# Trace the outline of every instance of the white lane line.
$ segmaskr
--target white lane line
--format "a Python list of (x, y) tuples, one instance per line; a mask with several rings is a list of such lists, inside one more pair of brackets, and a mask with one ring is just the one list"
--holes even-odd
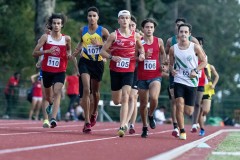
[(11, 125), (15, 125), (28, 124), (36, 124), (40, 122), (21, 122), (13, 123), (9, 123), (3, 122), (5, 123), (1, 123), (0, 126), (6, 126)]
[(220, 130), (208, 136), (204, 137), (200, 139), (189, 143), (176, 148), (171, 150), (155, 156), (148, 159), (148, 160), (152, 160), (167, 159), (173, 159), (178, 157), (184, 153), (192, 149), (201, 143), (205, 142), (219, 135), (224, 132), (240, 132), (240, 129), (223, 129), (221, 130)]
[[(4, 149), (0, 150), (0, 155), (5, 154), (19, 152), (35, 150), (49, 148), (63, 146), (76, 144), (89, 142), (93, 142), (107, 140), (119, 138), (118, 136), (112, 136), (114, 137), (101, 138), (89, 140), (84, 140), (68, 142), (52, 144), (36, 146), (26, 147), (18, 148), (8, 149)], [(171, 130), (167, 130), (165, 131), (158, 132), (152, 133), (149, 134), (159, 134), (173, 131)], [(131, 136), (137, 136), (141, 134), (134, 134), (132, 135), (126, 135), (126, 137)]]
[(234, 156), (240, 156), (240, 152), (212, 152), (213, 155), (221, 155)]
[(26, 132), (12, 133), (7, 133), (3, 134), (5, 133), (1, 134), (0, 135), (1, 136), (11, 136), (15, 135), (13, 136), (20, 135), (24, 135), (33, 134), (37, 134), (42, 133), (40, 134), (45, 133), (62, 133), (67, 132), (65, 133), (72, 132), (77, 132), (78, 131), (79, 133), (79, 130), (66, 130), (64, 131), (49, 131), (35, 132)]

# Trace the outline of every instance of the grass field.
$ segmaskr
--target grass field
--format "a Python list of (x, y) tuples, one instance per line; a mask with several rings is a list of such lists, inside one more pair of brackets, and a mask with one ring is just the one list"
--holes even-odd
[(238, 132), (234, 133), (229, 133), (229, 134), (226, 138), (218, 147), (214, 152), (215, 153), (225, 153), (227, 154), (231, 152), (233, 154), (239, 154), (237, 155), (212, 155), (208, 157), (208, 160), (239, 160), (240, 158), (240, 133)]

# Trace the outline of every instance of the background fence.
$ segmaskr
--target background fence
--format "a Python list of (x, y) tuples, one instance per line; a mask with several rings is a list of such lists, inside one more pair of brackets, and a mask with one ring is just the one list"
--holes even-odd
[[(215, 99), (213, 97), (212, 106), (209, 116), (214, 117), (219, 117), (223, 119), (227, 117), (233, 118), (237, 121), (236, 122), (240, 123), (240, 99), (223, 99), (221, 100)], [(27, 89), (29, 89), (28, 85), (23, 85), (16, 91), (18, 91), (15, 97), (14, 98), (14, 104), (11, 109), (11, 111), (10, 118), (15, 119), (27, 119), (31, 105), (32, 104), (28, 102), (26, 97), (27, 93)], [(101, 93), (101, 100), (103, 100), (103, 108), (106, 113), (110, 116), (112, 120), (117, 121), (119, 121), (119, 115), (120, 107), (116, 107), (110, 106), (111, 94), (109, 93)], [(166, 108), (165, 116), (170, 117), (171, 113), (170, 115), (171, 110), (168, 95), (161, 95), (159, 98), (159, 106), (164, 105)], [(6, 101), (4, 93), (4, 90), (5, 86), (0, 86), (0, 118), (4, 117), (6, 106)], [(63, 98), (61, 102), (61, 117), (63, 118), (66, 112), (69, 102), (69, 100), (67, 96), (63, 97)], [(102, 116), (102, 120), (104, 121), (108, 121), (109, 120), (105, 117), (107, 116)], [(21, 83), (24, 84), (30, 84), (30, 82), (25, 82), (27, 83)]]

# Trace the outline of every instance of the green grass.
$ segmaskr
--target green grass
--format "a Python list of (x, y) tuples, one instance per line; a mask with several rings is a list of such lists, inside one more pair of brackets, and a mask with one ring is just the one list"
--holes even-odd
[[(236, 132), (237, 133), (230, 133), (218, 147), (214, 152), (240, 152), (240, 133)], [(208, 158), (208, 160), (239, 160), (240, 158), (240, 156), (231, 156), (215, 155), (210, 155)]]

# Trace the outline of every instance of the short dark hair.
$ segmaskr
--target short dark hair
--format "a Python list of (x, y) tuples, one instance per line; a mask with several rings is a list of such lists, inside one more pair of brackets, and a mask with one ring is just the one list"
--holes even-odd
[(204, 42), (204, 38), (202, 37), (196, 37), (196, 38), (199, 42), (199, 44), (201, 40), (203, 46)]
[(180, 24), (178, 27), (178, 33), (180, 29), (180, 28), (184, 26), (188, 27), (189, 29), (190, 34), (192, 30), (192, 26), (188, 23), (182, 23), (184, 24)]
[(154, 19), (150, 18), (146, 18), (148, 19), (143, 20), (141, 24), (141, 27), (144, 28), (145, 24), (149, 22), (154, 24), (154, 28), (158, 27), (157, 26), (157, 23)]
[(176, 23), (180, 21), (184, 23), (186, 23), (186, 19), (184, 18), (178, 18), (175, 20), (175, 24)]
[(97, 8), (94, 6), (90, 7), (89, 7), (87, 11), (87, 13), (91, 11), (96, 12), (99, 16), (99, 12), (98, 8)]
[(135, 16), (131, 15), (131, 21), (132, 21), (137, 24), (137, 20)]
[(52, 23), (53, 19), (61, 19), (62, 21), (62, 23), (63, 27), (66, 21), (66, 16), (64, 14), (60, 13), (52, 13), (52, 14), (48, 19), (48, 26), (50, 27), (48, 27), (51, 31), (52, 29)]

